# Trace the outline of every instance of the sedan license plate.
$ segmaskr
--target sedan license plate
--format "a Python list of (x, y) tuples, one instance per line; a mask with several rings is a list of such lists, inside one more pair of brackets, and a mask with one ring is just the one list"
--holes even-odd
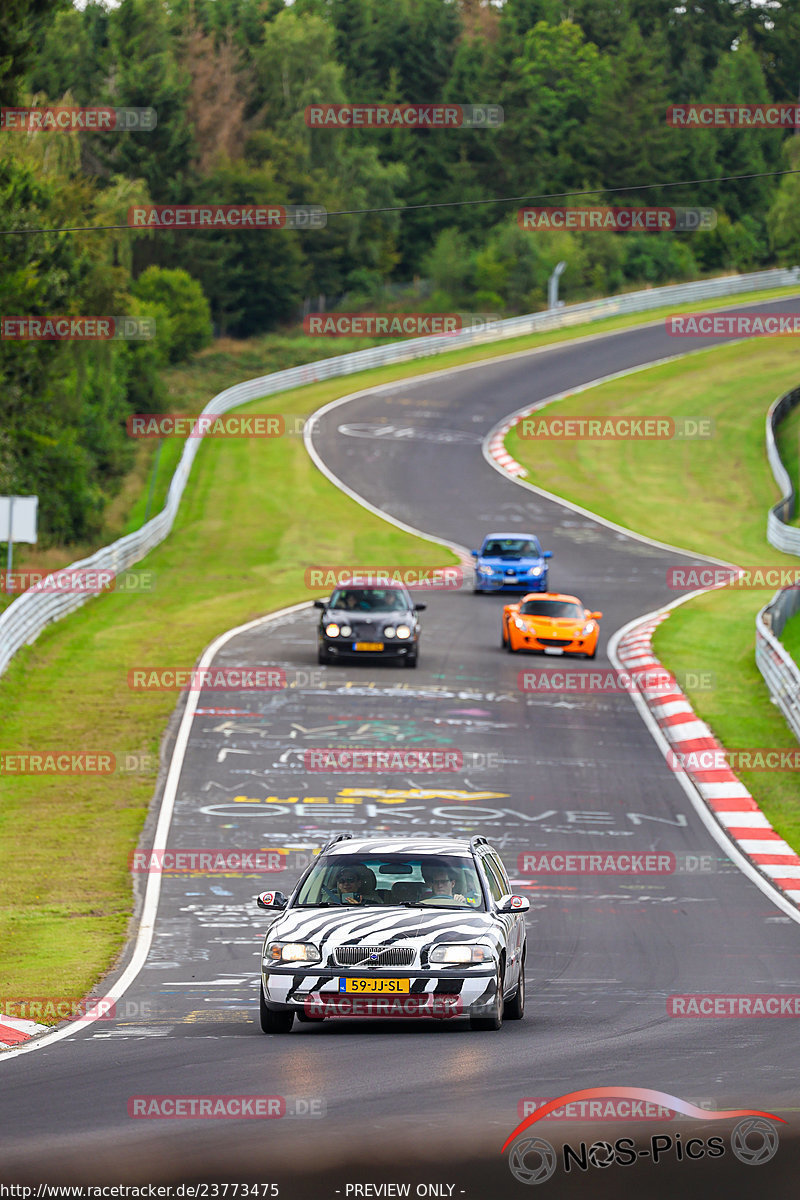
[(373, 977), (369, 978), (339, 978), (339, 991), (350, 993), (408, 993), (410, 989), (410, 980), (406, 979), (380, 978)]
[(384, 648), (384, 643), (362, 642), (357, 642), (353, 644), (356, 651), (382, 651)]

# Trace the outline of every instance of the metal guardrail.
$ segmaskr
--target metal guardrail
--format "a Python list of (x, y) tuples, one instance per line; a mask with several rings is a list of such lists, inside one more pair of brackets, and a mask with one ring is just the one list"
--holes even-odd
[(781, 493), (781, 499), (770, 509), (767, 519), (767, 540), (775, 547), (785, 553), (800, 554), (800, 528), (787, 524), (794, 518), (796, 511), (796, 496), (794, 487), (778, 452), (776, 441), (776, 430), (778, 425), (800, 402), (800, 386), (777, 398), (769, 408), (766, 420), (766, 443), (768, 459), (777, 485)]
[[(481, 329), (469, 329), (442, 338), (424, 337), (366, 349), (273, 373), (232, 387), (216, 395), (202, 411), (202, 415), (221, 414), (253, 400), (307, 384), (362, 371), (366, 369), (444, 353), (460, 348), (586, 323), (611, 316), (648, 311), (660, 307), (778, 287), (800, 285), (800, 267), (763, 271), (635, 292), (501, 321)], [(162, 511), (139, 529), (64, 569), (103, 569), (118, 573), (137, 562), (169, 536), (201, 438), (187, 438)], [(21, 647), (32, 643), (49, 623), (60, 620), (92, 598), (91, 592), (50, 593), (30, 591), (23, 594), (0, 615), (0, 675)]]
[(787, 620), (800, 610), (800, 587), (790, 587), (779, 590), (768, 604), (756, 616), (756, 664), (769, 688), (771, 698), (780, 708), (786, 720), (796, 737), (800, 740), (800, 670), (779, 639)]

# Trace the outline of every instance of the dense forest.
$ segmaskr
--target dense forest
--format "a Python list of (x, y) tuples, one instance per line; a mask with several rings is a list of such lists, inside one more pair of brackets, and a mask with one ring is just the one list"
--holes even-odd
[[(793, 130), (677, 129), (666, 124), (668, 105), (691, 101), (733, 102), (792, 101), (800, 88), (800, 5), (738, 0), (503, 0), (124, 0), (111, 9), (91, 0), (80, 10), (66, 0), (6, 0), (0, 18), (0, 104), (155, 108), (158, 125), (148, 132), (0, 132), (0, 314), (145, 314), (157, 319), (153, 342), (57, 343), (0, 340), (0, 493), (39, 493), (43, 537), (66, 542), (96, 535), (109, 497), (131, 464), (126, 415), (164, 406), (160, 371), (209, 343), (213, 333), (243, 338), (295, 323), (306, 308), (523, 312), (544, 307), (548, 274), (560, 258), (569, 262), (560, 287), (567, 301), (628, 288), (800, 261), (800, 182), (787, 171), (800, 167), (800, 139)], [(701, 233), (525, 232), (516, 221), (519, 199), (581, 192), (578, 203), (702, 205), (717, 209), (716, 229)], [(133, 231), (125, 226), (131, 204), (321, 204), (331, 213), (324, 229), (285, 231)], [(376, 102), (500, 104), (505, 120), (496, 129), (310, 129), (303, 115), (307, 105)]]

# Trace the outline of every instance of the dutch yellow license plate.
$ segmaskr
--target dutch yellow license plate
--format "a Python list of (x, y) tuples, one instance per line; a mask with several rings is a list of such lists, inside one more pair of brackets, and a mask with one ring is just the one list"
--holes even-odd
[(382, 651), (384, 648), (384, 643), (362, 642), (355, 642), (355, 651)]
[(410, 980), (406, 979), (378, 978), (340, 978), (339, 985), (340, 992), (369, 994), (380, 993), (408, 993), (410, 989)]

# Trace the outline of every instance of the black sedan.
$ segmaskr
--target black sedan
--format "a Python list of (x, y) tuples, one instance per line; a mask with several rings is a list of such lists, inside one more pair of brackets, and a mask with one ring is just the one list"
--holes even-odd
[(424, 603), (415, 604), (407, 590), (400, 586), (371, 587), (339, 586), (327, 600), (314, 600), (314, 606), (322, 610), (318, 634), (318, 660), (323, 665), (342, 658), (389, 659), (401, 661), (410, 669), (417, 666), (420, 631), (417, 613), (427, 608)]

